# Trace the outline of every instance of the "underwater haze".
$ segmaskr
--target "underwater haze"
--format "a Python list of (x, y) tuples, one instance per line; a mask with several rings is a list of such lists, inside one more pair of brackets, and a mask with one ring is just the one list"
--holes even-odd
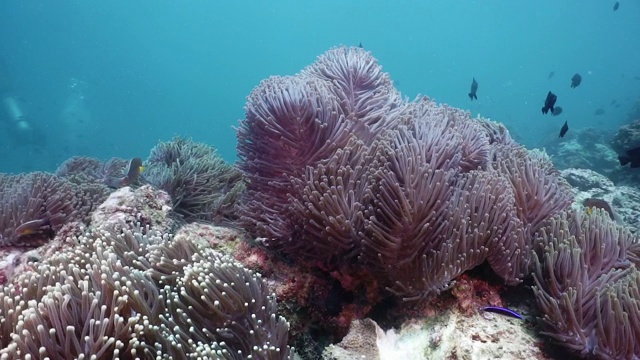
[[(4, 0), (0, 6), (0, 96), (13, 102), (3, 102), (0, 111), (0, 172), (52, 171), (67, 158), (76, 155), (98, 157), (146, 158), (153, 145), (179, 135), (212, 145), (230, 163), (236, 160), (236, 138), (234, 128), (243, 117), (245, 98), (260, 81), (272, 75), (293, 75), (334, 45), (361, 45), (376, 57), (404, 95), (411, 99), (421, 94), (506, 124), (516, 139), (530, 148), (565, 140), (557, 136), (565, 119), (572, 130), (593, 126), (610, 132), (630, 120), (628, 114), (640, 96), (640, 1), (620, 1), (617, 11), (612, 10), (616, 1), (450, 1), (165, 1), (38, 1)], [(31, 137), (16, 136), (11, 128), (17, 105), (34, 130)], [(540, 111), (549, 90), (555, 93), (564, 112), (558, 116), (543, 115)], [(477, 100), (471, 101), (468, 95), (472, 79), (478, 81)], [(583, 82), (576, 88), (570, 88), (572, 75), (579, 73)]]

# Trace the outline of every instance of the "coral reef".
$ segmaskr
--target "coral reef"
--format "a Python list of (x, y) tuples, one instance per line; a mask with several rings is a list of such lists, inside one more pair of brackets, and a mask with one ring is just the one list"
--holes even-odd
[[(147, 186), (135, 190), (119, 189), (93, 214), (91, 227), (58, 252), (31, 265), (0, 288), (0, 351), (2, 359), (38, 358), (61, 359), (75, 358), (172, 359), (206, 358), (227, 359), (259, 358), (264, 359), (289, 359), (288, 325), (282, 317), (277, 316), (275, 298), (269, 294), (261, 276), (244, 268), (234, 260), (215, 251), (204, 241), (193, 235), (171, 236), (157, 230), (169, 228), (172, 222), (165, 204), (169, 199), (167, 194)], [(147, 220), (145, 230), (126, 221), (140, 219), (138, 214)], [(139, 207), (139, 212), (120, 211)]]
[(515, 283), (529, 273), (533, 233), (546, 218), (569, 206), (572, 194), (548, 160), (531, 154), (512, 141), (504, 128), (483, 119), (471, 119), (468, 113), (437, 104), (424, 97), (410, 103), (403, 100), (375, 59), (363, 49), (341, 47), (330, 50), (298, 75), (290, 77), (272, 77), (262, 82), (248, 98), (246, 117), (238, 129), (239, 167), (245, 176), (247, 189), (243, 199), (242, 224), (266, 246), (286, 256), (335, 274), (362, 274), (361, 279), (377, 279), (363, 285), (378, 287), (409, 301), (432, 297), (448, 287), (456, 276), (488, 260), (494, 270), (508, 282)]
[(599, 359), (639, 359), (640, 354), (640, 273), (637, 268), (640, 264), (640, 247), (637, 239), (610, 219), (606, 212), (597, 209), (588, 213), (581, 211), (564, 212), (549, 220), (549, 224), (540, 230), (540, 235), (546, 245), (540, 257), (536, 257), (535, 285), (534, 292), (543, 316), (542, 320), (545, 326), (544, 334), (584, 357), (593, 356)]
[(173, 203), (173, 210), (187, 221), (200, 220), (208, 221), (218, 224), (227, 224), (236, 218), (235, 206), (243, 187), (240, 172), (226, 162), (209, 146), (180, 138), (176, 138), (169, 142), (161, 142), (153, 148), (145, 163), (144, 180), (158, 188), (166, 191), (171, 196)]
[[(610, 202), (616, 221), (638, 227), (640, 196), (635, 188), (619, 186), (597, 173), (582, 169), (556, 170), (546, 153), (523, 149), (502, 125), (422, 97), (412, 101), (404, 100), (375, 58), (362, 48), (333, 48), (295, 76), (268, 78), (251, 92), (238, 131), (238, 168), (226, 164), (211, 147), (181, 138), (159, 143), (151, 152), (142, 175), (142, 160), (71, 158), (54, 175), (41, 173), (0, 177), (0, 359), (38, 358), (285, 359), (297, 357), (287, 342), (300, 346), (302, 359), (319, 359), (323, 354), (327, 358), (551, 358), (535, 334), (534, 318), (539, 315), (544, 334), (582, 357), (638, 359), (640, 331), (640, 241), (601, 210), (580, 205), (588, 197)], [(589, 166), (611, 155), (599, 133), (584, 130), (571, 136), (577, 141), (563, 147)], [(523, 321), (481, 311), (485, 306), (508, 307), (525, 315)], [(601, 153), (591, 158), (578, 155), (585, 143)], [(514, 287), (533, 272), (535, 298), (528, 286)]]

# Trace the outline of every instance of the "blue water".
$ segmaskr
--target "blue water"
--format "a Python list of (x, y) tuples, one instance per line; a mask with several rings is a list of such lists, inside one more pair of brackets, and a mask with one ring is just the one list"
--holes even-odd
[[(243, 116), (245, 98), (260, 81), (270, 75), (295, 74), (332, 46), (364, 44), (388, 71), (404, 95), (411, 99), (420, 93), (506, 124), (521, 142), (532, 148), (555, 140), (562, 123), (567, 119), (571, 130), (587, 127), (613, 129), (629, 120), (627, 114), (640, 95), (640, 1), (620, 1), (619, 11), (612, 11), (614, 1), (450, 1), (187, 1), (40, 1), (4, 0), (0, 6), (0, 60), (10, 80), (10, 95), (16, 99), (39, 135), (29, 143), (8, 135), (7, 126), (0, 125), (0, 172), (53, 171), (63, 160), (76, 154), (101, 158), (146, 156), (156, 143), (180, 135), (213, 145), (227, 161), (236, 161), (234, 127)], [(540, 111), (548, 90), (555, 92), (565, 113), (557, 117), (543, 116)], [(467, 95), (473, 76), (479, 82), (478, 101), (471, 102)], [(577, 72), (584, 78), (579, 88), (570, 89), (570, 78)], [(7, 123), (7, 114), (0, 108), (0, 123)], [(593, 115), (599, 107), (606, 111), (602, 116)], [(610, 105), (614, 99), (622, 105), (618, 108)]]

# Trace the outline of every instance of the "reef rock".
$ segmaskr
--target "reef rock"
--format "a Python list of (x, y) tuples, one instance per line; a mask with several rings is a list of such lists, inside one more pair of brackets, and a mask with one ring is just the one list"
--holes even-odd
[(523, 320), (487, 313), (468, 316), (454, 310), (441, 314), (434, 318), (408, 320), (398, 329), (383, 330), (373, 320), (367, 319), (353, 322), (349, 333), (340, 344), (328, 346), (322, 356), (326, 359), (346, 360), (351, 359), (410, 360), (437, 359), (549, 359), (538, 346), (539, 341)]
[(610, 142), (612, 148), (619, 154), (624, 154), (628, 150), (640, 146), (640, 119), (636, 119), (630, 123), (620, 127), (617, 132), (613, 137)]
[(384, 333), (374, 320), (368, 319), (354, 320), (350, 326), (349, 333), (345, 336), (341, 342), (335, 345), (329, 345), (325, 350), (323, 356), (326, 359), (344, 360), (349, 359), (366, 359), (377, 360), (381, 359), (379, 348), (377, 344), (378, 336)]
[(619, 169), (619, 165), (616, 152), (607, 144), (607, 134), (598, 129), (590, 128), (576, 130), (574, 135), (565, 141), (552, 143), (545, 146), (546, 151), (552, 156), (554, 165), (559, 169), (574, 168), (584, 168), (593, 170), (610, 176), (614, 172)]
[(572, 185), (574, 193), (574, 208), (581, 207), (584, 201), (589, 198), (593, 198), (602, 199), (608, 202), (614, 213), (614, 218), (619, 224), (627, 226), (629, 230), (635, 233), (640, 227), (640, 191), (637, 187), (625, 186), (617, 186), (608, 178), (592, 170), (570, 168), (561, 171), (562, 176)]
[(170, 196), (165, 192), (148, 185), (138, 188), (124, 187), (113, 192), (94, 212), (91, 219), (91, 226), (96, 228), (104, 226), (119, 227), (121, 223), (132, 224), (138, 224), (142, 230), (149, 228), (162, 232), (168, 232), (175, 225), (169, 216), (172, 211)]

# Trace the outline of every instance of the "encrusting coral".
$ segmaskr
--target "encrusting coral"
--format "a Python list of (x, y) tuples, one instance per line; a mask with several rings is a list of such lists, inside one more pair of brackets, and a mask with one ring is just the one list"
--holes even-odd
[(469, 113), (437, 104), (424, 97), (411, 102), (402, 99), (389, 77), (371, 55), (363, 49), (341, 47), (330, 50), (296, 76), (270, 78), (262, 82), (247, 99), (246, 116), (238, 130), (239, 167), (245, 176), (247, 188), (243, 199), (242, 224), (269, 247), (288, 256), (330, 271), (350, 272), (366, 271), (379, 281), (380, 286), (405, 299), (429, 298), (447, 288), (455, 277), (487, 260), (498, 274), (512, 284), (530, 273), (531, 251), (534, 233), (544, 220), (569, 206), (572, 198), (569, 188), (546, 158), (532, 155), (513, 141), (503, 127), (483, 119), (471, 119)]
[[(0, 288), (0, 358), (5, 359), (67, 359), (71, 358), (174, 359), (207, 358), (214, 359), (289, 359), (288, 322), (275, 314), (275, 298), (268, 294), (260, 275), (243, 268), (240, 264), (206, 246), (207, 242), (188, 236), (171, 236), (152, 229), (157, 220), (149, 222), (145, 230), (121, 220), (118, 230), (111, 224), (111, 217), (95, 218), (94, 227), (75, 239), (73, 245), (38, 263)], [(129, 193), (129, 200), (121, 199), (126, 203), (135, 197), (148, 198), (152, 188), (144, 187)], [(154, 215), (168, 220), (166, 211)], [(161, 194), (151, 194), (160, 200)], [(108, 220), (100, 226), (102, 218)]]
[(604, 210), (597, 209), (587, 213), (580, 211), (563, 212), (551, 219), (539, 233), (545, 248), (541, 250), (541, 256), (536, 258), (536, 269), (534, 276), (536, 283), (534, 290), (538, 304), (543, 315), (542, 320), (545, 326), (545, 334), (583, 357), (594, 356), (599, 359), (640, 359), (640, 270), (640, 247), (637, 239), (627, 230), (617, 225)]

